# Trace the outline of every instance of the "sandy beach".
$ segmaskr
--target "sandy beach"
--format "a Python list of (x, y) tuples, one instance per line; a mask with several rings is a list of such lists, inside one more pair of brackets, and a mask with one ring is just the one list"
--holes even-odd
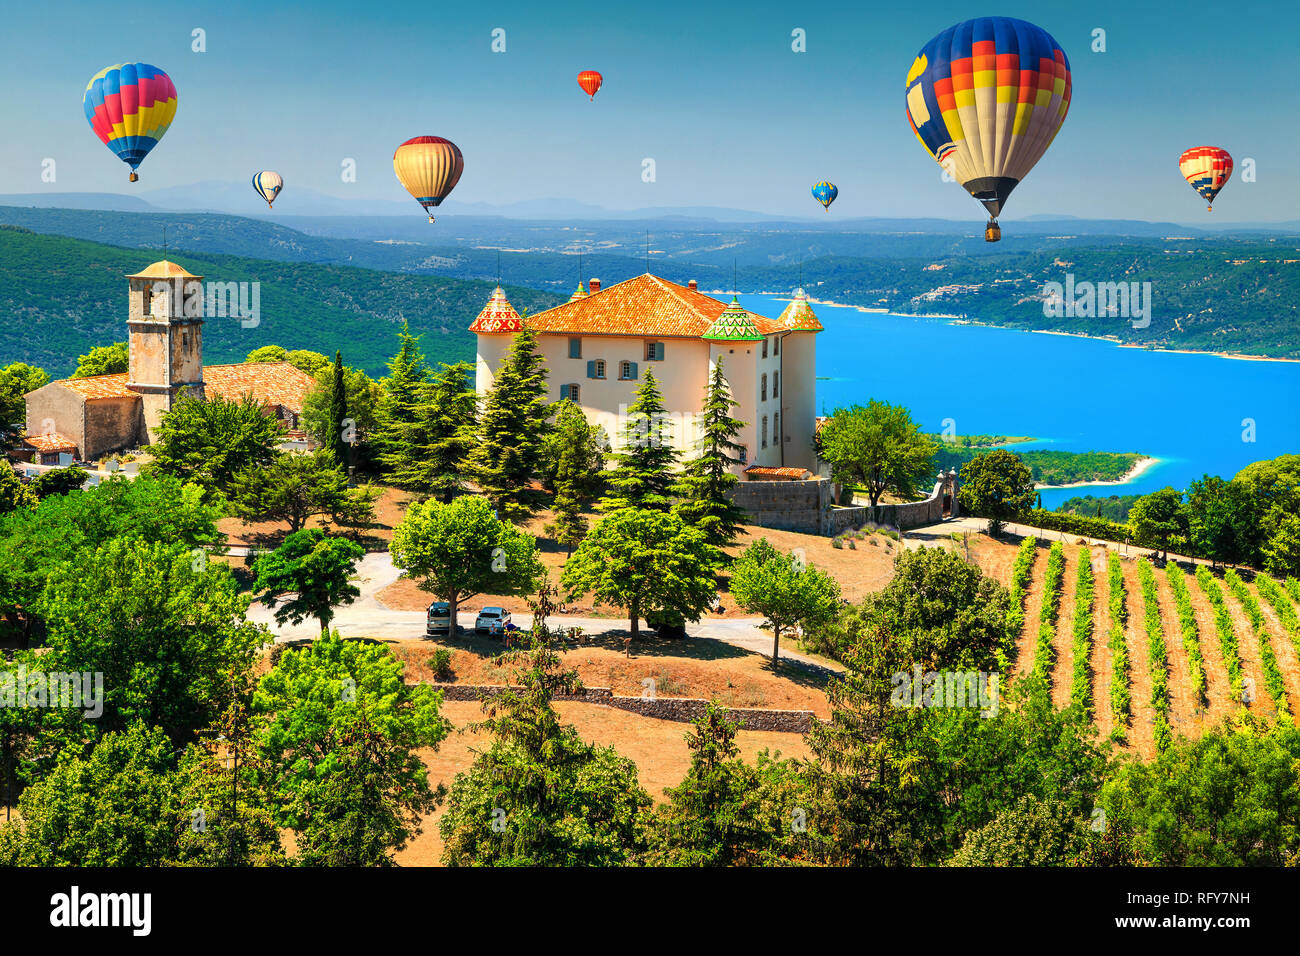
[(1067, 484), (1051, 485), (1041, 484), (1035, 485), (1035, 489), (1052, 489), (1101, 486), (1120, 486), (1131, 482), (1161, 460), (1154, 457), (1142, 457), (1134, 465), (1121, 479), (1107, 480), (1081, 481)]

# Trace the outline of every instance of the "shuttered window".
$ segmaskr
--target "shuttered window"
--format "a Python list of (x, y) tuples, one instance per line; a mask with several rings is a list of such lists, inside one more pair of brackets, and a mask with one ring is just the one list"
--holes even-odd
[(572, 337), (568, 338), (569, 354), (570, 359), (579, 359), (582, 357), (581, 338), (577, 337)]
[(768, 383), (768, 377), (766, 373), (761, 376), (760, 401), (767, 401)]
[(577, 404), (580, 399), (580, 387), (576, 384), (566, 384), (561, 386), (560, 393), (561, 400), (567, 399)]
[(768, 445), (768, 417), (763, 415), (761, 422), (761, 446), (765, 449)]
[(779, 372), (773, 372), (773, 379), (772, 392), (773, 398), (779, 397)]
[(664, 357), (664, 342), (646, 342), (646, 352), (645, 357), (646, 361), (663, 361)]
[(619, 376), (621, 380), (636, 380), (638, 376), (638, 363), (627, 361), (620, 362), (620, 374)]
[(606, 364), (604, 360), (591, 360), (587, 362), (587, 377), (590, 379), (604, 379), (606, 376)]

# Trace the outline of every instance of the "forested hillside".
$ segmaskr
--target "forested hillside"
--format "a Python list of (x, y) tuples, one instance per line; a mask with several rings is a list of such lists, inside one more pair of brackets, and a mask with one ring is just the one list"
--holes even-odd
[[(260, 282), (260, 318), (256, 327), (246, 329), (238, 319), (209, 318), (204, 329), (204, 361), (209, 364), (243, 360), (250, 351), (267, 344), (331, 353), (341, 347), (349, 365), (382, 375), (403, 319), (409, 322), (431, 361), (473, 360), (474, 338), (466, 329), (491, 294), (493, 283), (396, 273), (341, 266), (271, 261), (227, 255), (199, 255), (186, 252), (169, 256), (192, 272), (218, 282)], [(161, 257), (157, 250), (145, 252), (0, 226), (0, 364), (21, 361), (42, 367), (57, 377), (72, 373), (79, 354), (126, 338), (127, 276)], [(564, 301), (555, 294), (511, 286), (506, 291), (517, 310), (536, 312)]]

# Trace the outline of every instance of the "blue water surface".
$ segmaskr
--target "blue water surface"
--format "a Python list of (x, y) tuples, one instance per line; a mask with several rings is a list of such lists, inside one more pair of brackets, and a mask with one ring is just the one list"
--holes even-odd
[[(826, 330), (818, 334), (816, 395), (819, 414), (874, 398), (908, 406), (926, 431), (943, 432), (945, 419), (953, 419), (957, 433), (1035, 436), (1040, 442), (1015, 448), (1046, 447), (1070, 451), (1141, 452), (1161, 461), (1125, 484), (1042, 490), (1043, 506), (1053, 507), (1071, 496), (1145, 493), (1169, 485), (1181, 489), (1206, 473), (1230, 477), (1251, 462), (1300, 451), (1300, 362), (1236, 360), (1208, 354), (1189, 354), (1130, 348), (1099, 340), (951, 323), (947, 320), (862, 312), (855, 308), (815, 304), (814, 309)], [(763, 316), (778, 317), (789, 298), (769, 295), (741, 295), (742, 306)]]

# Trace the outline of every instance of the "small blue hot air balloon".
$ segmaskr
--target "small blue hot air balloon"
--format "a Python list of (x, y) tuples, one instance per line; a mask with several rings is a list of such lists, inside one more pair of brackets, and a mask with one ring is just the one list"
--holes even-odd
[(813, 186), (811, 191), (813, 198), (820, 202), (827, 211), (838, 195), (838, 188), (833, 184), (826, 181), (822, 181)]

